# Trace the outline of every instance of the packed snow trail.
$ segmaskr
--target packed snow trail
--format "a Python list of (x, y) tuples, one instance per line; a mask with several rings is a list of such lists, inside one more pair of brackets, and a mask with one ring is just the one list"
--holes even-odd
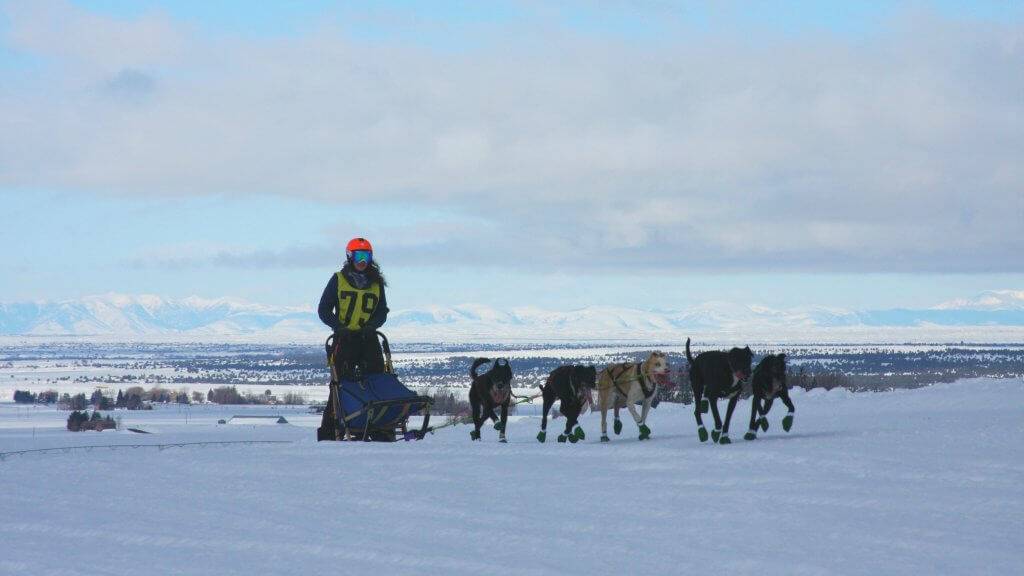
[[(470, 442), (467, 426), (450, 427), (418, 443), (315, 443), (315, 417), (291, 419), (305, 425), (230, 429), (195, 421), (187, 427), (160, 420), (160, 412), (124, 416), (135, 427), (157, 418), (152, 442), (251, 439), (295, 439), (288, 445), (104, 451), (12, 458), (0, 464), (0, 574), (310, 574), (314, 573), (447, 574), (866, 574), (1018, 574), (1024, 562), (1024, 381), (973, 380), (910, 391), (852, 394), (842, 390), (793, 393), (797, 409), (794, 429), (786, 435), (779, 425), (785, 410), (772, 410), (770, 430), (751, 443), (742, 440), (750, 404), (741, 400), (733, 421), (734, 445), (699, 444), (690, 407), (662, 404), (649, 419), (654, 439), (638, 443), (635, 426), (626, 413), (623, 434), (599, 445), (599, 415), (587, 414), (582, 421), (588, 439), (578, 444), (538, 443), (539, 417), (520, 417), (509, 425), (509, 445), (500, 445), (495, 430), (485, 428), (483, 442)], [(114, 433), (67, 433), (57, 429), (32, 437), (0, 406), (0, 450), (52, 446), (82, 438), (120, 443), (125, 438)], [(548, 431), (560, 430), (561, 420), (554, 420)]]

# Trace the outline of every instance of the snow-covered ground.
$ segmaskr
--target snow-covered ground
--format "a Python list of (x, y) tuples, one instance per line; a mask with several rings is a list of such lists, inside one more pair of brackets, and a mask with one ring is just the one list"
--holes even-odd
[[(749, 405), (742, 401), (733, 420), (733, 446), (699, 444), (689, 407), (662, 404), (650, 418), (654, 439), (640, 444), (631, 421), (610, 444), (597, 443), (599, 418), (589, 413), (583, 420), (588, 439), (577, 445), (554, 443), (561, 420), (551, 422), (548, 444), (537, 443), (538, 417), (519, 415), (509, 427), (510, 444), (497, 444), (495, 431), (486, 429), (483, 442), (471, 443), (466, 426), (445, 429), (418, 443), (315, 443), (317, 417), (289, 407), (171, 407), (148, 412), (119, 412), (123, 425), (152, 431), (148, 436), (126, 432), (72, 433), (62, 430), (65, 412), (0, 403), (0, 452), (77, 445), (188, 444), (169, 448), (122, 448), (8, 455), (0, 464), (0, 574), (280, 574), (349, 573), (410, 574), (694, 574), (1019, 574), (1024, 563), (1024, 380), (972, 380), (914, 390), (869, 394), (794, 390), (797, 420), (788, 435), (780, 429), (781, 408), (771, 414), (772, 428), (753, 443), (742, 441)], [(291, 424), (274, 426), (216, 425), (217, 420), (235, 414), (283, 414)], [(280, 444), (196, 445), (192, 442), (283, 440)]]

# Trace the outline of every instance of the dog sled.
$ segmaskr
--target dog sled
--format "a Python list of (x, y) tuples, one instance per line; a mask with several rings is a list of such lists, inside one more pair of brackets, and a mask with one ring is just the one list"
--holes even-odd
[[(417, 394), (402, 384), (394, 373), (389, 342), (382, 332), (375, 332), (380, 340), (385, 360), (385, 369), (383, 373), (364, 374), (361, 366), (355, 366), (346, 373), (339, 375), (334, 356), (336, 351), (333, 335), (327, 339), (325, 346), (331, 373), (329, 398), (317, 434), (317, 441), (339, 441), (350, 440), (375, 441), (421, 440), (429, 430), (430, 410), (433, 401), (430, 397)], [(409, 417), (420, 414), (423, 420), (419, 429), (410, 430), (408, 426)]]

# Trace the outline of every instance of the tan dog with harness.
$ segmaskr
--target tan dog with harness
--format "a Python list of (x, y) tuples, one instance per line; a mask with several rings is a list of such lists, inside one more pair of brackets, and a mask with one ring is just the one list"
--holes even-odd
[[(617, 435), (621, 432), (622, 426), (619, 416), (620, 407), (627, 407), (638, 426), (640, 432), (639, 439), (644, 441), (650, 437), (650, 431), (645, 422), (659, 384), (666, 380), (669, 370), (667, 358), (664, 353), (657, 351), (651, 353), (647, 359), (640, 363), (622, 363), (610, 365), (600, 372), (597, 385), (598, 393), (598, 405), (601, 411), (601, 442), (608, 442), (606, 419), (608, 408), (614, 408), (614, 430)], [(642, 413), (638, 415), (634, 403), (642, 401)]]

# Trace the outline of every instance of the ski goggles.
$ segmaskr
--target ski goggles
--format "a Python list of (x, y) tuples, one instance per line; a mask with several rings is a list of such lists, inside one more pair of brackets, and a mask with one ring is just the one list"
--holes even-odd
[(354, 250), (351, 257), (354, 264), (363, 263), (369, 264), (372, 260), (372, 252), (368, 250)]

